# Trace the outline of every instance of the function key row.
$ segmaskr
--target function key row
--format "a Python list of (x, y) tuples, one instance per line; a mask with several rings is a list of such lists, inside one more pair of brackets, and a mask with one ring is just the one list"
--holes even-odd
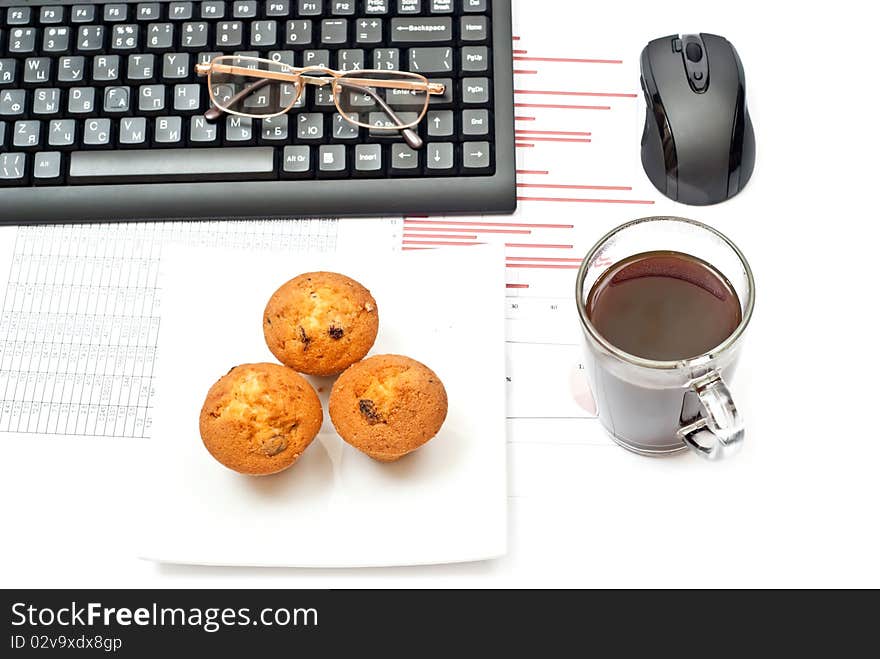
[[(387, 16), (396, 8), (396, 14), (403, 16), (430, 14), (443, 15), (457, 13), (487, 13), (489, 0), (363, 0), (360, 10), (356, 0), (237, 0), (229, 2), (222, 0), (205, 0), (201, 2), (175, 1), (166, 3), (148, 2), (133, 4), (121, 3), (74, 5), (69, 9), (70, 23), (115, 22), (137, 21), (146, 22), (163, 19), (185, 21), (198, 17), (208, 20), (230, 17), (238, 19), (302, 17), (341, 16), (353, 16), (359, 11), (371, 16)], [(38, 7), (22, 6), (5, 9), (5, 25), (10, 26), (25, 26), (33, 24), (56, 25), (64, 23), (69, 8), (63, 6), (48, 6)]]

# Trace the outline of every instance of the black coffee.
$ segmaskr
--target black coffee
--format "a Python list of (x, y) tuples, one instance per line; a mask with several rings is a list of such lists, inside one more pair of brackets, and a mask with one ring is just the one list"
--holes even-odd
[(647, 359), (670, 361), (696, 357), (716, 347), (732, 334), (743, 318), (737, 294), (727, 279), (712, 266), (698, 258), (676, 251), (655, 251), (636, 255), (620, 261), (606, 271), (592, 287), (587, 300), (587, 314), (598, 332), (613, 345), (626, 352)]

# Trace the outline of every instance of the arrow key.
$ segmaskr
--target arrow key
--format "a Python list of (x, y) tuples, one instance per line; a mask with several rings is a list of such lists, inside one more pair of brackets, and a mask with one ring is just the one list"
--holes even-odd
[(427, 124), (429, 137), (448, 137), (453, 135), (454, 126), (453, 119), (453, 112), (450, 110), (445, 110), (441, 111), (430, 111), (427, 116), (426, 120)]
[(436, 173), (452, 173), (454, 164), (453, 151), (453, 143), (428, 143), (426, 153), (426, 161), (429, 172)]
[(391, 153), (391, 173), (398, 175), (411, 175), (418, 174), (419, 168), (419, 153), (403, 143), (393, 143)]
[(480, 142), (465, 142), (463, 145), (463, 166), (466, 173), (470, 174), (484, 172), (489, 172), (491, 168), (491, 148), (489, 142), (482, 141)]

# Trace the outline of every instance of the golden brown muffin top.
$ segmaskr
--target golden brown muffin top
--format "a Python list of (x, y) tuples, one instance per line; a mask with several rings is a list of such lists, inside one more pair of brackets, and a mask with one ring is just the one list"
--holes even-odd
[(335, 375), (365, 356), (374, 343), (378, 330), (378, 311), (376, 302), (368, 290), (356, 281), (344, 275), (328, 272), (303, 273), (282, 285), (271, 297), (264, 312), (263, 325), (265, 339), (272, 353), (283, 363), (302, 372), (315, 375)]
[(200, 429), (204, 445), (219, 462), (237, 471), (250, 474), (268, 474), (287, 468), (296, 461), (320, 429), (323, 419), (322, 407), (315, 391), (307, 381), (291, 369), (276, 364), (261, 363), (241, 365), (233, 368), (213, 385), (207, 395), (200, 417)]
[(395, 459), (419, 447), (436, 435), (446, 417), (448, 404), (446, 391), (438, 376), (427, 366), (408, 357), (397, 355), (379, 355), (355, 364), (343, 373), (333, 387), (330, 400), (330, 416), (337, 430), (344, 440), (378, 459)]

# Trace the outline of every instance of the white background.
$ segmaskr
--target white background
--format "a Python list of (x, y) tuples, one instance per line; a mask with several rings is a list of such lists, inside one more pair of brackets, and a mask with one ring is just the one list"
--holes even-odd
[[(757, 131), (758, 165), (748, 189), (729, 203), (698, 211), (663, 201), (652, 212), (697, 216), (732, 236), (751, 260), (758, 286), (757, 310), (734, 389), (749, 424), (744, 453), (726, 464), (708, 465), (694, 459), (648, 460), (596, 442), (517, 442), (510, 447), (510, 555), (498, 561), (434, 567), (358, 570), (265, 570), (160, 566), (136, 559), (131, 536), (134, 493), (128, 465), (110, 441), (34, 443), (30, 456), (4, 468), (7, 477), (0, 486), (4, 523), (0, 583), (5, 586), (395, 587), (498, 586), (879, 586), (880, 425), (877, 420), (878, 332), (875, 309), (878, 298), (878, 104), (874, 13), (863, 3), (675, 2), (653, 3), (541, 1), (548, 14), (545, 29), (582, 44), (619, 38), (631, 66), (648, 40), (676, 32), (713, 32), (726, 36), (737, 46), (747, 72), (749, 105)], [(74, 463), (84, 455), (106, 464), (106, 479), (77, 479)], [(617, 220), (591, 207), (597, 237)], [(633, 126), (632, 157), (636, 163), (641, 126)]]

